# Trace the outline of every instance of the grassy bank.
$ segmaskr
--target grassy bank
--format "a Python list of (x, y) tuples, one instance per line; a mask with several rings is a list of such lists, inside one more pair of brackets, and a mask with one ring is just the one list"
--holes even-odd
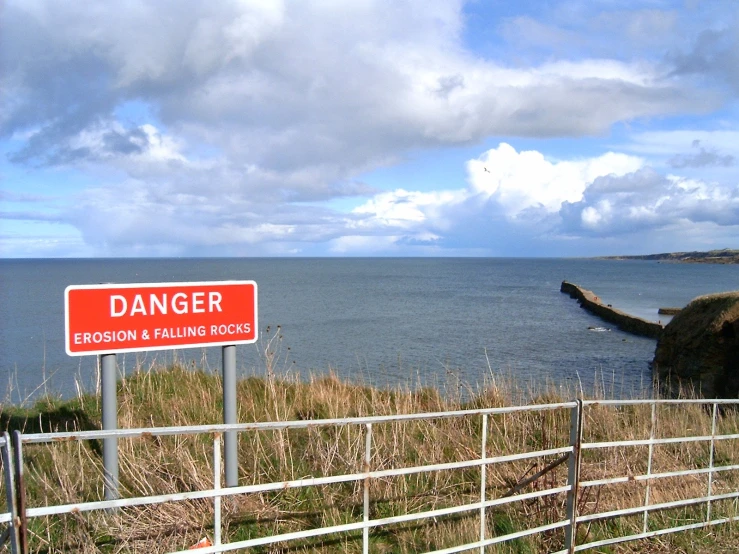
[[(425, 412), (511, 405), (520, 397), (514, 387), (499, 386), (443, 396), (434, 388), (384, 390), (346, 383), (331, 375), (307, 381), (273, 378), (247, 378), (238, 384), (240, 422), (306, 419)], [(33, 552), (165, 552), (185, 548), (206, 534), (212, 537), (213, 506), (211, 501), (193, 501), (124, 509), (116, 513), (82, 513), (32, 520), (30, 540)], [(362, 471), (365, 438), (361, 425), (241, 434), (240, 441), (240, 485)], [(362, 485), (350, 483), (239, 496), (224, 501), (224, 540), (231, 541), (362, 520)], [(222, 419), (221, 382), (217, 374), (176, 367), (135, 372), (118, 383), (119, 426), (133, 428), (219, 423)], [(121, 493), (126, 497), (206, 489), (213, 487), (212, 438), (199, 436), (120, 440)], [(373, 470), (479, 458), (481, 428), (479, 416), (373, 426)], [(102, 499), (101, 445), (72, 441), (24, 448), (30, 507)], [(372, 517), (386, 517), (478, 501), (480, 469), (466, 469), (372, 480)], [(565, 411), (509, 414), (489, 418), (488, 456), (568, 446), (569, 412)], [(477, 511), (461, 515), (385, 527), (373, 536), (372, 552), (412, 552), (437, 549), (477, 539), (480, 523)], [(26, 432), (100, 428), (100, 403), (94, 395), (67, 400), (44, 399), (31, 409), (5, 407), (0, 415), (5, 428), (19, 428)], [(725, 525), (598, 550), (602, 552), (735, 552), (739, 537), (737, 525)], [(587, 411), (585, 441), (649, 438), (651, 408), (636, 406), (615, 408), (594, 406)], [(565, 498), (561, 495), (540, 498), (488, 510), (488, 537), (563, 519)], [(646, 473), (647, 446), (589, 451), (583, 457), (582, 479)], [(646, 491), (643, 483), (631, 481), (598, 489), (585, 489), (580, 500), (581, 514), (641, 505)], [(711, 416), (699, 407), (664, 407), (657, 411), (657, 437), (711, 434)], [(679, 443), (654, 447), (652, 473), (706, 467), (710, 453), (707, 443)], [(487, 470), (487, 498), (502, 497), (513, 485), (556, 459), (552, 457), (534, 463), (530, 460), (492, 465)], [(361, 552), (360, 532), (253, 550), (257, 552)], [(650, 491), (652, 504), (705, 494), (707, 478), (692, 476), (655, 481)], [(555, 531), (497, 546), (492, 552), (538, 553), (562, 548), (563, 532)], [(642, 531), (641, 515), (579, 527), (580, 536), (591, 540)], [(650, 528), (695, 522), (705, 517), (704, 507), (664, 511), (650, 516)], [(720, 441), (713, 456), (715, 465), (739, 463), (739, 441)], [(524, 492), (566, 484), (566, 463), (526, 488)], [(728, 471), (714, 477), (714, 494), (739, 489), (739, 472)], [(739, 415), (728, 411), (720, 416), (717, 431), (739, 433)], [(714, 502), (713, 516), (737, 514), (735, 502)], [(533, 402), (569, 401), (555, 388), (536, 397)]]

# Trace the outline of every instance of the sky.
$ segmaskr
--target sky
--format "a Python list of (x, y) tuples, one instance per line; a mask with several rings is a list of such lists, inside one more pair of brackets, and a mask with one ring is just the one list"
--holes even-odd
[(507, 0), (248, 0), (194, 1), (4, 0), (0, 5), (0, 257), (315, 256), (441, 256), (570, 257), (739, 248), (739, 3), (734, 0), (548, 0), (511, 2)]

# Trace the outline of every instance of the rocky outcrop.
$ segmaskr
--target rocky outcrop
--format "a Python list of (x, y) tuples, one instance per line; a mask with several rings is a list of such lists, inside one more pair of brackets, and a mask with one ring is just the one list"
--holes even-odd
[(665, 328), (658, 342), (652, 367), (655, 378), (659, 384), (662, 394), (673, 397), (685, 392), (696, 393), (708, 398), (739, 398), (739, 291), (697, 297), (679, 312)]
[(582, 307), (597, 316), (606, 321), (613, 323), (621, 330), (634, 334), (651, 338), (658, 338), (663, 330), (663, 326), (659, 323), (648, 321), (626, 313), (614, 308), (610, 305), (602, 303), (597, 295), (591, 291), (582, 288), (575, 284), (563, 281), (561, 285), (561, 292), (569, 294), (571, 298), (576, 298)]

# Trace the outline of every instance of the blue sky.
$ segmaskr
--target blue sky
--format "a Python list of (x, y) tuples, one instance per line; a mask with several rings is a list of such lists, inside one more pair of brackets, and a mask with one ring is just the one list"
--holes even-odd
[(419, 0), (189, 2), (185, 0), (101, 2), (83, 1), (7, 0), (0, 9), (0, 257), (234, 256), (588, 256), (739, 247), (739, 3), (733, 1), (597, 0), (536, 2)]

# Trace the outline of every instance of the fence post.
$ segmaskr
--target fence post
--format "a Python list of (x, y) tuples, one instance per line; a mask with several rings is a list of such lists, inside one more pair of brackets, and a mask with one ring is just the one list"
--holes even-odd
[(576, 544), (577, 510), (581, 456), (581, 447), (583, 427), (583, 404), (581, 399), (577, 399), (576, 406), (571, 409), (570, 443), (572, 450), (568, 464), (568, 485), (570, 488), (567, 494), (567, 501), (566, 508), (569, 524), (565, 529), (565, 547), (570, 554), (574, 553)]
[(11, 451), (11, 446), (9, 434), (4, 431), (3, 436), (4, 442), (1, 449), (2, 455), (3, 469), (6, 493), (6, 499), (8, 511), (11, 516), (11, 520), (9, 524), (9, 534), (12, 554), (19, 554), (19, 533), (18, 529), (20, 521), (17, 514), (16, 493), (13, 462)]
[(712, 488), (713, 476), (714, 460), (715, 444), (716, 428), (718, 408), (718, 403), (713, 403), (712, 420), (709, 463), (708, 484), (708, 490), (707, 488), (708, 498), (706, 516), (706, 523), (710, 522), (711, 518), (711, 504)]
[(486, 536), (486, 510), (485, 506), (486, 494), (486, 472), (487, 466), (486, 462), (487, 456), (487, 438), (488, 414), (483, 414), (482, 419), (481, 459), (481, 496), (480, 519), (480, 540), (481, 544), (480, 549), (480, 554), (484, 554), (485, 550), (484, 543)]
[(28, 538), (26, 508), (26, 501), (23, 464), (22, 444), (20, 431), (14, 430), (12, 437), (13, 463), (15, 475), (15, 485), (16, 493), (15, 495), (18, 526), (19, 552), (25, 554), (28, 552)]
[[(370, 477), (364, 478), (363, 519), (363, 554), (369, 554), (369, 530), (368, 523), (370, 519), (370, 495), (369, 491), (370, 483)], [(364, 472), (369, 473), (371, 469), (372, 426), (371, 422), (366, 424), (365, 448), (364, 467)]]
[[(214, 439), (213, 463), (214, 465), (214, 490), (218, 491), (222, 488), (221, 481), (221, 434), (216, 432)], [(218, 495), (214, 497), (214, 546), (220, 546), (222, 538), (221, 526), (222, 524), (221, 517), (222, 497)]]
[[(650, 439), (648, 453), (647, 477), (646, 484), (644, 506), (646, 508), (650, 505), (651, 483), (650, 475), (651, 477), (652, 468), (656, 422), (656, 402), (652, 401), (651, 406), (650, 429)], [(643, 533), (646, 533), (648, 529), (648, 525), (649, 511), (645, 509), (643, 516)]]

